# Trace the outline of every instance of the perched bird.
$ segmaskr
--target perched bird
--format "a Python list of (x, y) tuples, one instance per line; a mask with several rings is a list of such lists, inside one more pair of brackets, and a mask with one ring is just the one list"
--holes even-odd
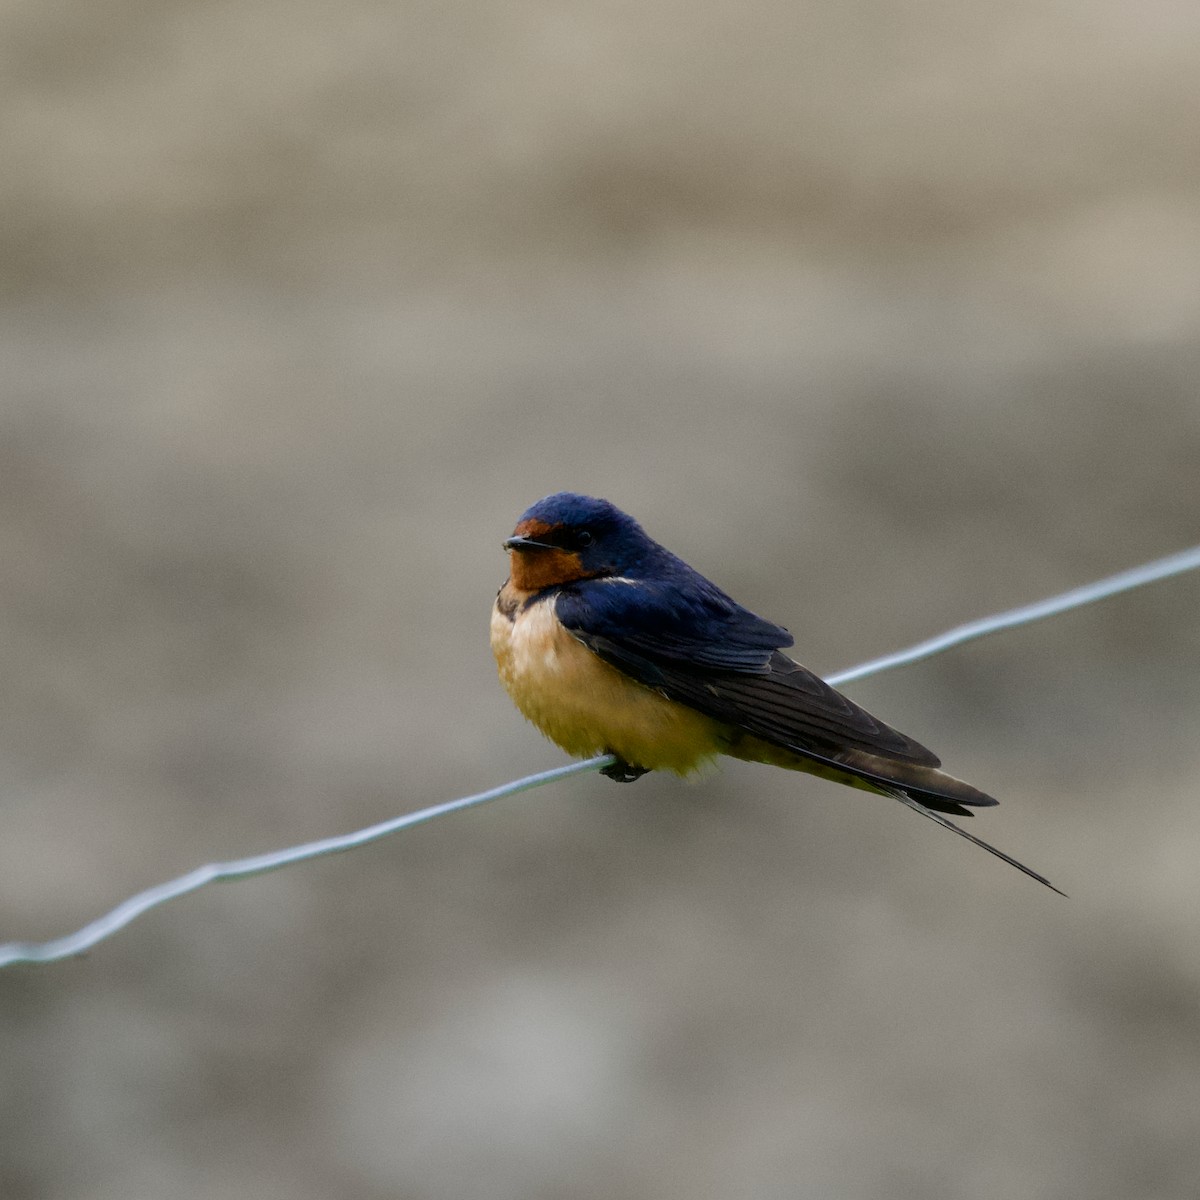
[(539, 500), (523, 514), (504, 546), (510, 553), (511, 574), (497, 595), (491, 622), (491, 644), (502, 682), (519, 710), (566, 753), (582, 757), (610, 754), (617, 760), (602, 773), (627, 783), (654, 769), (693, 774), (722, 754), (802, 771), (897, 799), (1058, 892), (1045, 878), (949, 821), (944, 814), (971, 816), (970, 808), (993, 806), (998, 801), (940, 769), (940, 760), (924, 746), (883, 723), (780, 651), (794, 643), (787, 630), (753, 614), (647, 535), (634, 519), (604, 500), (562, 491)]

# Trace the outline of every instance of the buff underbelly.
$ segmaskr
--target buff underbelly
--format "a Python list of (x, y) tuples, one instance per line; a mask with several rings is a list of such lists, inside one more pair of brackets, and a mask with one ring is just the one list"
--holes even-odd
[(626, 762), (652, 770), (666, 769), (685, 775), (702, 770), (728, 745), (729, 733), (722, 724), (663, 697), (603, 662), (560, 626), (549, 600), (534, 603), (511, 618), (497, 607), (491, 622), (491, 642), (502, 682), (519, 710), (550, 739), (571, 755), (585, 757), (610, 751)]

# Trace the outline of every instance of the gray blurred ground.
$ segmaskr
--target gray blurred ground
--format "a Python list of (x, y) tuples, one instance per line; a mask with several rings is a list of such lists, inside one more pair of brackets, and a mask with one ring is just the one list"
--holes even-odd
[[(1200, 528), (1200, 9), (1193, 3), (649, 4), (16, 1), (0, 8), (0, 655), (0, 937), (51, 937), (188, 866), (344, 830), (560, 762), (499, 691), (486, 645), (487, 610), (506, 569), (498, 544), (524, 506), (561, 486), (607, 495), (748, 604), (793, 629), (801, 659), (826, 671), (1195, 542)], [(0, 1194), (8, 1200), (507, 1198), (1191, 1200), (1200, 1192), (1200, 579), (1190, 577), (855, 686), (853, 693), (1005, 802), (975, 827), (1072, 893), (1066, 902), (888, 802), (740, 763), (698, 786), (652, 777), (626, 790), (591, 775), (283, 875), (200, 894), (151, 915), (80, 962), (0, 975)]]

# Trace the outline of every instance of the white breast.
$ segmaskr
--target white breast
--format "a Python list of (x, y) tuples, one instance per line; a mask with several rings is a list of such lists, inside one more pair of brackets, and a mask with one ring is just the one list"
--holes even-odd
[(715, 722), (645, 687), (599, 659), (563, 627), (555, 615), (553, 598), (546, 598), (516, 612), (511, 620), (498, 606), (492, 613), (491, 642), (502, 682), (520, 711), (555, 743), (574, 756), (590, 756), (610, 750), (629, 763), (653, 769), (670, 769), (682, 774), (691, 773), (710, 761), (726, 741), (724, 729)]

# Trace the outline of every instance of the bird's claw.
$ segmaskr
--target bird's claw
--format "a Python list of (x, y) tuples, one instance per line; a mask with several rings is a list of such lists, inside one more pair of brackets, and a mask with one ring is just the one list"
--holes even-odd
[(618, 758), (616, 762), (600, 770), (601, 774), (615, 781), (625, 783), (633, 782), (648, 773), (649, 769), (632, 765)]

